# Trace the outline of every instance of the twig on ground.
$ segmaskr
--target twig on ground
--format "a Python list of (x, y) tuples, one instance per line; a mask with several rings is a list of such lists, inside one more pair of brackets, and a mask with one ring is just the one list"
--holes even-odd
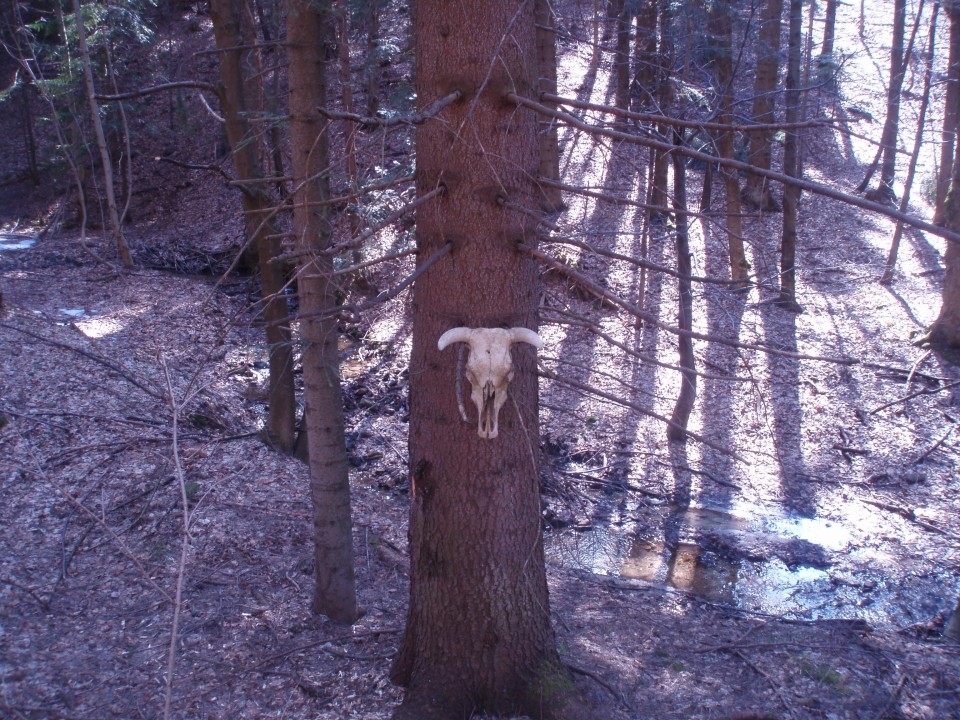
[(738, 657), (750, 667), (755, 672), (766, 680), (783, 705), (787, 713), (792, 718), (794, 715), (792, 707), (775, 682), (764, 672), (738, 649), (733, 649), (731, 652)]
[(960, 381), (954, 381), (941, 386), (937, 388), (930, 388), (922, 389), (883, 404), (872, 410), (868, 411), (867, 415), (872, 415), (896, 404), (902, 403), (921, 395), (927, 395), (936, 394), (960, 385)]
[(176, 400), (165, 359), (160, 359), (167, 390), (167, 397), (171, 413), (172, 450), (176, 477), (178, 481), (182, 506), (182, 527), (181, 550), (176, 575), (176, 586), (173, 604), (174, 610), (168, 654), (163, 715), (164, 720), (169, 720), (172, 703), (172, 695), (179, 625), (182, 607), (182, 595), (186, 565), (190, 541), (190, 514), (185, 474), (180, 458), (178, 433), (180, 406)]
[(917, 525), (932, 532), (959, 540), (959, 536), (938, 526), (916, 517), (915, 510), (902, 507), (889, 503), (862, 498), (860, 502), (882, 509), (892, 512)]
[(633, 713), (634, 709), (621, 692), (598, 674), (570, 663), (566, 663), (566, 667), (572, 672), (590, 678), (603, 687), (619, 702), (629, 711)]
[(402, 632), (402, 628), (384, 628), (382, 629), (374, 629), (367, 631), (361, 631), (333, 638), (329, 638), (315, 641), (294, 647), (270, 656), (254, 665), (247, 668), (246, 671), (251, 672), (259, 670), (268, 666), (295, 653), (307, 650), (324, 645), (328, 643), (343, 642), (357, 638), (385, 634), (394, 634)]
[(9, 579), (0, 577), (0, 582), (20, 590), (30, 595), (41, 607), (45, 611), (50, 611), (51, 607), (48, 601), (45, 600), (41, 597), (32, 589), (28, 587)]
[(944, 443), (957, 428), (960, 423), (947, 416), (947, 419), (952, 423), (937, 441), (929, 448), (918, 456), (913, 462), (913, 464), (920, 464), (931, 454)]
[(901, 692), (907, 680), (907, 676), (902, 674), (900, 678), (885, 705), (875, 717), (874, 720), (883, 720)]
[(127, 370), (99, 355), (67, 343), (56, 340), (17, 326), (6, 323), (0, 323), (0, 327), (25, 334), (47, 344), (72, 351), (98, 363), (119, 374), (131, 383), (155, 399), (164, 400), (163, 395), (155, 389), (148, 387), (145, 382), (138, 379)]

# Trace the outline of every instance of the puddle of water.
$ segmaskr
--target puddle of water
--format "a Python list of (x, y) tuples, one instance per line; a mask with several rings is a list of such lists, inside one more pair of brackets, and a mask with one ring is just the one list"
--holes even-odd
[(34, 246), (36, 242), (36, 237), (32, 236), (9, 233), (0, 233), (0, 251), (11, 251), (28, 249)]
[(640, 580), (693, 593), (708, 600), (772, 614), (812, 618), (862, 618), (871, 622), (891, 622), (904, 625), (931, 618), (950, 597), (943, 597), (943, 587), (950, 587), (950, 578), (932, 579), (921, 573), (913, 575), (883, 551), (866, 542), (859, 523), (848, 524), (826, 519), (770, 514), (763, 508), (745, 506), (736, 514), (712, 507), (694, 507), (666, 518), (659, 537), (638, 536), (617, 525), (597, 526), (590, 532), (562, 531), (548, 535), (547, 551), (551, 561), (566, 565), (573, 564), (596, 573)]

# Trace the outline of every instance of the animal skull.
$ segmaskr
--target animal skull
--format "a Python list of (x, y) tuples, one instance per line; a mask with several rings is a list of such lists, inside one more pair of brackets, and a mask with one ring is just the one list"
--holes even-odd
[(516, 327), (510, 329), (457, 327), (446, 331), (439, 339), (437, 348), (441, 351), (454, 342), (462, 342), (468, 345), (469, 353), (466, 365), (466, 375), (472, 387), (471, 398), (478, 410), (479, 422), (478, 431), (480, 438), (493, 439), (498, 436), (498, 415), (507, 397), (507, 388), (514, 375), (510, 349), (515, 342), (525, 342), (539, 349), (545, 346), (538, 334), (526, 328)]

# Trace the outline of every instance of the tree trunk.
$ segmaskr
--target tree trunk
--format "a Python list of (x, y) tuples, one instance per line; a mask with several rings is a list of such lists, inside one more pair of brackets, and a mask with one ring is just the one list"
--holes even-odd
[[(939, 10), (939, 3), (935, 3), (932, 11), (929, 34), (929, 41), (924, 78), (924, 87), (919, 111), (914, 145), (909, 164), (902, 197), (900, 201), (899, 211), (905, 214), (908, 209), (909, 201), (923, 139), (925, 121), (930, 95), (936, 36), (936, 28)], [(892, 281), (900, 243), (904, 229), (904, 224), (902, 220), (897, 222), (885, 266), (879, 282), (888, 286)]]
[[(941, 309), (927, 336), (930, 343), (937, 347), (960, 347), (960, 244), (953, 242), (947, 242), (944, 258), (945, 274), (943, 285)], [(960, 152), (954, 152), (951, 181), (941, 215), (944, 227), (954, 231), (960, 230)], [(960, 116), (960, 93), (956, 93), (953, 98), (957, 105), (948, 111)], [(951, 21), (956, 21), (953, 15)]]
[(896, 172), (896, 158), (898, 141), (900, 98), (905, 69), (904, 60), (904, 42), (906, 11), (906, 0), (894, 0), (894, 9), (893, 32), (891, 51), (889, 90), (887, 96), (887, 110), (881, 143), (883, 150), (880, 179), (876, 192), (878, 200), (891, 202), (897, 197), (893, 188)]
[[(276, 229), (270, 219), (274, 202), (263, 183), (245, 182), (241, 196), (247, 242), (256, 247), (261, 279), (262, 313), (269, 352), (269, 406), (266, 430), (268, 443), (287, 453), (292, 451), (296, 434), (294, 370), (289, 323), (285, 321), (289, 311), (284, 289), (285, 279), (282, 265), (270, 261), (281, 253)], [(244, 181), (263, 180), (262, 169), (258, 160), (256, 139), (246, 119), (252, 108), (248, 106), (248, 91), (251, 83), (260, 83), (260, 77), (245, 78), (243, 71), (248, 50), (244, 50), (241, 38), (241, 9), (239, 0), (210, 0), (210, 9), (220, 64), (221, 105), (237, 178)]]
[[(675, 243), (677, 256), (678, 284), (678, 326), (681, 330), (692, 331), (692, 288), (691, 277), (692, 271), (688, 232), (688, 221), (686, 195), (686, 162), (684, 157), (678, 153), (673, 155), (674, 183), (674, 206), (677, 211), (675, 219)], [(680, 390), (671, 419), (672, 423), (667, 429), (668, 439), (675, 441), (684, 441), (689, 417), (693, 409), (696, 397), (697, 379), (692, 338), (688, 335), (680, 335), (678, 339), (679, 365), (682, 369)], [(675, 144), (682, 144), (682, 137), (679, 131), (675, 131)]]
[(945, 9), (950, 20), (949, 55), (940, 158), (940, 164), (937, 181), (935, 211), (933, 220), (937, 225), (943, 222), (943, 210), (950, 183), (958, 123), (958, 106), (960, 106), (960, 1), (954, 0), (946, 4)]
[(818, 66), (822, 74), (828, 72), (832, 75), (837, 66), (834, 57), (835, 31), (836, 27), (836, 18), (839, 0), (826, 0), (823, 38), (818, 61)]
[(655, 106), (657, 95), (656, 87), (659, 73), (657, 55), (657, 0), (641, 0), (637, 15), (637, 34), (635, 40), (635, 61), (634, 83), (640, 99), (640, 108), (645, 111)]
[[(757, 58), (752, 115), (756, 123), (771, 124), (775, 122), (775, 95), (779, 70), (781, 19), (783, 11), (783, 0), (767, 0), (761, 13), (757, 53)], [(780, 207), (772, 195), (767, 179), (754, 175), (748, 175), (743, 192), (743, 200), (749, 206), (759, 210), (778, 211)], [(754, 130), (750, 133), (749, 164), (764, 170), (771, 170), (772, 144), (772, 130)]]
[[(396, 719), (461, 718), (476, 712), (528, 714), (536, 718), (588, 717), (559, 658), (551, 625), (544, 563), (539, 492), (538, 386), (532, 347), (522, 344), (513, 346), (514, 375), (495, 439), (480, 439), (476, 425), (461, 422), (455, 396), (456, 348), (438, 351), (438, 337), (452, 327), (536, 327), (540, 292), (538, 264), (516, 247), (520, 241), (535, 246), (540, 195), (535, 180), (539, 165), (536, 117), (504, 101), (507, 92), (537, 96), (537, 66), (533, 3), (469, 3), (458, 5), (456, 21), (450, 20), (447, 0), (421, 0), (414, 18), (417, 97), (421, 109), (456, 88), (464, 93), (463, 99), (444, 110), (442, 120), (417, 126), (417, 192), (421, 195), (442, 185), (447, 192), (417, 209), (418, 259), (421, 263), (450, 242), (452, 252), (420, 277), (414, 287), (410, 395), (410, 600), (405, 634), (391, 676), (408, 688)], [(504, 210), (503, 199), (529, 212)]]
[(315, 591), (313, 610), (339, 622), (351, 623), (357, 619), (349, 486), (344, 431), (344, 419), (339, 367), (335, 285), (332, 279), (333, 259), (322, 252), (332, 244), (328, 206), (319, 204), (330, 196), (327, 168), (329, 164), (328, 133), (317, 109), (327, 104), (326, 56), (332, 34), (333, 13), (329, 0), (287, 0), (288, 83), (289, 87), (291, 162), (294, 188), (294, 228), (298, 251), (304, 254), (298, 277), (303, 349), (303, 372), (315, 534)]
[[(800, 191), (796, 186), (786, 185), (784, 189), (781, 252), (780, 294), (778, 304), (786, 309), (796, 312), (803, 311), (796, 299), (796, 280), (795, 267), (797, 232), (797, 220)], [(785, 87), (785, 122), (791, 125), (800, 121), (800, 94), (799, 81), (800, 73), (803, 0), (790, 0), (789, 11), (789, 39), (788, 60)], [(799, 130), (792, 128), (785, 132), (783, 173), (790, 177), (798, 177), (800, 164)]]
[(84, 84), (101, 161), (105, 194), (107, 202), (108, 217), (114, 241), (123, 266), (127, 268), (134, 267), (129, 248), (123, 235), (115, 195), (112, 164), (100, 116), (100, 109), (96, 97), (90, 57), (83, 20), (80, 0), (73, 0), (78, 41), (78, 48), (83, 70)]
[[(673, 20), (670, 0), (654, 0), (659, 2), (660, 28), (660, 40), (658, 58), (658, 83), (660, 112), (667, 116), (673, 104), (673, 84), (672, 75), (675, 58), (675, 51), (673, 31)], [(653, 172), (653, 177), (650, 198), (650, 205), (663, 210), (650, 209), (651, 222), (668, 216), (669, 200), (668, 188), (670, 159), (667, 153), (657, 150), (651, 149)], [(673, 128), (664, 123), (658, 123), (657, 130), (662, 137), (668, 137)]]
[[(538, 69), (538, 85), (540, 93), (557, 94), (556, 16), (549, 0), (535, 0), (536, 34)], [(560, 181), (560, 158), (558, 128), (556, 119), (537, 116), (540, 155), (539, 176), (551, 180)], [(560, 189), (544, 184), (540, 189), (542, 196), (542, 206), (545, 212), (550, 213), (558, 212), (565, 207)], [(555, 104), (547, 105), (556, 108)]]
[[(630, 36), (632, 15), (631, 10), (631, 3), (625, 0), (618, 0), (616, 25), (617, 33), (614, 65), (615, 85), (615, 106), (623, 110), (630, 110)], [(626, 118), (622, 116), (617, 116), (614, 122), (614, 128), (621, 130), (626, 130)]]
[(366, 7), (367, 47), (365, 63), (366, 97), (367, 102), (366, 107), (368, 116), (375, 116), (379, 109), (380, 99), (381, 73), (380, 60), (380, 5), (383, 0), (367, 0)]
[[(349, 25), (349, 11), (346, 0), (336, 0), (336, 6), (338, 26), (338, 54), (343, 111), (347, 113), (353, 113), (352, 75), (350, 64)], [(356, 129), (353, 120), (343, 119), (345, 165), (350, 192), (356, 192), (358, 187), (358, 171), (356, 155)], [(346, 209), (350, 238), (356, 237), (361, 232), (362, 222), (360, 216), (355, 210), (355, 206), (351, 202)], [(352, 251), (352, 262), (359, 265), (362, 261), (362, 245)]]
[[(723, 125), (732, 125), (734, 120), (733, 112), (734, 102), (732, 39), (733, 29), (732, 17), (733, 9), (730, 3), (717, 1), (712, 4), (709, 19), (710, 31), (714, 48), (714, 64), (719, 106), (716, 120)], [(731, 279), (740, 282), (734, 289), (745, 289), (749, 268), (744, 249), (738, 171), (723, 166), (720, 171), (724, 181), (726, 212), (726, 223)], [(717, 132), (716, 143), (720, 157), (731, 160), (735, 160), (734, 143), (734, 133), (730, 130)]]

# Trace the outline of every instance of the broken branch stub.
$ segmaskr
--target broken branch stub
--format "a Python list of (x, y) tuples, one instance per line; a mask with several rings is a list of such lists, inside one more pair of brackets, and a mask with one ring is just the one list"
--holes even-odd
[(457, 327), (447, 331), (438, 339), (438, 349), (442, 351), (451, 344), (461, 342), (467, 344), (469, 349), (465, 372), (472, 389), (471, 398), (478, 411), (478, 434), (483, 439), (495, 439), (498, 434), (498, 414), (507, 399), (508, 385), (515, 375), (510, 351), (513, 343), (524, 342), (540, 350), (545, 345), (537, 333), (526, 328), (516, 327), (508, 329), (498, 328), (477, 328)]

